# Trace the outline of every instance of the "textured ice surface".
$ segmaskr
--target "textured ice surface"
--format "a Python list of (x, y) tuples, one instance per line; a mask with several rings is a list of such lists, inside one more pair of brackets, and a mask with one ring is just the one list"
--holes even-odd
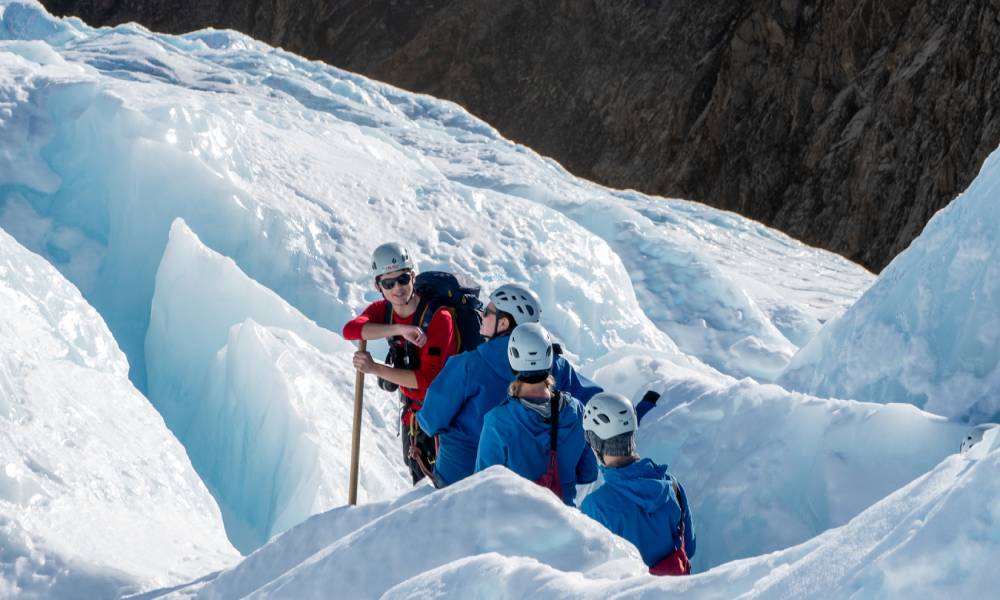
[(725, 373), (771, 379), (825, 320), (843, 310), (870, 283), (871, 275), (838, 257), (806, 247), (745, 218), (690, 203), (612, 191), (572, 177), (555, 164), (505, 140), (454, 104), (405, 92), (274, 49), (232, 32), (204, 31), (177, 37), (153, 34), (133, 25), (93, 31), (79, 22), (52, 20), (36, 5), (11, 4), (6, 8), (0, 33), (14, 49), (2, 54), (0, 97), (13, 96), (3, 128), (10, 155), (0, 166), (16, 175), (0, 184), (0, 223), (27, 246), (49, 258), (73, 280), (105, 318), (131, 361), (133, 380), (145, 390), (144, 336), (153, 292), (153, 279), (172, 221), (179, 216), (206, 243), (320, 325), (335, 329), (373, 294), (365, 268), (371, 247), (390, 238), (408, 243), (426, 268), (448, 268), (479, 277), (489, 288), (505, 279), (531, 283), (547, 306), (546, 322), (582, 360), (627, 343), (668, 350), (675, 345)]
[(684, 578), (631, 575), (624, 561), (607, 563), (604, 573), (560, 569), (531, 559), (485, 554), (450, 563), (397, 584), (383, 597), (395, 599), (436, 597), (446, 590), (449, 595), (496, 597), (600, 599), (611, 597), (629, 599), (651, 599), (683, 594), (685, 598), (707, 599), (862, 598), (992, 598), (996, 583), (995, 562), (1000, 550), (1000, 446), (996, 430), (966, 456), (952, 455), (923, 476), (870, 507), (842, 527), (828, 531), (799, 545), (777, 553), (727, 563), (706, 573)]
[(1000, 154), (994, 152), (985, 162), (978, 176), (964, 193), (933, 217), (921, 235), (885, 269), (874, 286), (843, 316), (828, 326), (796, 356), (781, 380), (785, 385), (820, 395), (849, 397), (879, 402), (909, 402), (938, 414), (976, 423), (1000, 419), (1000, 211)]
[[(870, 273), (738, 216), (691, 203), (611, 190), (575, 179), (554, 163), (510, 142), (454, 104), (403, 92), (221, 30), (166, 37), (133, 25), (95, 30), (76, 20), (53, 20), (37, 3), (0, 0), (0, 227), (57, 268), (102, 316), (115, 341), (78, 294), (81, 317), (23, 330), (0, 359), (0, 409), (14, 416), (35, 353), (61, 360), (37, 385), (82, 387), (99, 397), (46, 419), (12, 420), (11, 431), (30, 431), (0, 475), (1, 506), (18, 507), (48, 491), (111, 490), (77, 512), (1, 512), (3, 593), (30, 582), (33, 592), (107, 594), (190, 580), (222, 565), (233, 552), (222, 540), (219, 514), (158, 418), (124, 379), (128, 356), (132, 381), (149, 396), (220, 504), (229, 538), (246, 552), (288, 529), (231, 570), (173, 591), (178, 596), (328, 597), (332, 590), (354, 597), (476, 596), (658, 597), (684, 589), (697, 598), (989, 594), (989, 559), (996, 559), (996, 453), (991, 432), (969, 456), (951, 458), (966, 428), (905, 405), (821, 399), (758, 383), (777, 380), (817, 395), (913, 403), (946, 416), (979, 421), (996, 414), (996, 334), (994, 157), (964, 197), (941, 213), (844, 318), (836, 319), (873, 281)], [(696, 564), (711, 571), (682, 581), (646, 577), (633, 549), (530, 484), (494, 471), (442, 492), (408, 487), (397, 463), (392, 396), (367, 388), (360, 508), (332, 508), (344, 503), (351, 387), (350, 346), (331, 333), (375, 296), (366, 269), (371, 247), (389, 239), (409, 244), (425, 269), (443, 268), (478, 277), (488, 289), (507, 279), (531, 284), (543, 298), (543, 321), (601, 384), (636, 398), (649, 387), (664, 392), (662, 406), (646, 417), (639, 449), (671, 466), (689, 488), (701, 538)], [(176, 533), (168, 540), (115, 536), (81, 559), (79, 533), (68, 526)], [(83, 452), (49, 445), (45, 436), (91, 430), (57, 420), (87, 418), (103, 426)], [(64, 489), (49, 479), (50, 463), (76, 456)], [(418, 553), (399, 543), (402, 530), (423, 541)], [(44, 387), (39, 397), (62, 399), (69, 393)], [(44, 460), (19, 453), (35, 444)], [(91, 518), (87, 509), (116, 506)], [(723, 562), (785, 547), (769, 555)]]
[[(621, 561), (626, 574), (638, 574), (644, 570), (636, 549), (576, 510), (563, 505), (554, 494), (497, 466), (444, 490), (428, 494), (415, 491), (389, 505), (340, 509), (313, 519), (283, 534), (239, 565), (206, 582), (176, 592), (176, 597), (195, 596), (199, 598), (328, 598), (332, 595), (348, 598), (378, 598), (386, 589), (419, 573), (468, 557), (489, 553), (537, 560), (561, 570), (591, 571), (610, 561)], [(281, 570), (268, 566), (283, 562)], [(364, 519), (356, 519), (357, 512), (364, 512)]]
[[(193, 464), (221, 505), (230, 539), (244, 552), (252, 551), (273, 536), (313, 514), (346, 503), (353, 406), (354, 372), (349, 359), (354, 348), (339, 336), (317, 326), (268, 289), (248, 278), (232, 261), (206, 248), (180, 219), (174, 225), (157, 277), (146, 349), (149, 360), (148, 395), (187, 450)], [(400, 465), (395, 397), (377, 390), (370, 376), (363, 425), (359, 500), (364, 501), (396, 496), (409, 486)]]
[(127, 363), (98, 314), (50, 264), (19, 246), (7, 233), (0, 231), (0, 452), (0, 597), (104, 598), (185, 581), (226, 565), (237, 558), (221, 526), (218, 508), (192, 468), (182, 447), (170, 434), (160, 416), (127, 379)]

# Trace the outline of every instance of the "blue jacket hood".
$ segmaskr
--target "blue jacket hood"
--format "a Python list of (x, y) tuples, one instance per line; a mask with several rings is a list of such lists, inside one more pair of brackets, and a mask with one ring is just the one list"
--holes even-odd
[(658, 465), (648, 458), (643, 458), (625, 467), (615, 468), (610, 468), (600, 465), (600, 469), (606, 482), (613, 483), (616, 490), (650, 514), (654, 512), (672, 500), (672, 479), (667, 474), (667, 465)]
[[(509, 413), (519, 425), (529, 432), (542, 448), (548, 448), (550, 444), (551, 430), (551, 425), (543, 420), (539, 414), (522, 405), (518, 399), (507, 396), (505, 403), (511, 403), (517, 406)], [(574, 429), (580, 427), (580, 412), (575, 409), (571, 403), (571, 396), (562, 392), (560, 401), (561, 405), (558, 424), (559, 438), (561, 439)]]
[(475, 351), (479, 354), (485, 364), (501, 379), (512, 381), (515, 377), (509, 365), (509, 361), (507, 355), (509, 336), (504, 336), (494, 338), (483, 343), (478, 346)]

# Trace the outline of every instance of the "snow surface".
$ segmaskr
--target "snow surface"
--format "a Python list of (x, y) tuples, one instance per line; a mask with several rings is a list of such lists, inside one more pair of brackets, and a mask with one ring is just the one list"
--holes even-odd
[(183, 582), (231, 563), (238, 557), (221, 528), (218, 508), (191, 467), (181, 445), (169, 434), (160, 416), (127, 379), (127, 363), (98, 314), (50, 264), (19, 246), (7, 233), (0, 231), (0, 394), (0, 556), (0, 597), (105, 597)]
[(732, 562), (702, 574), (682, 578), (631, 576), (622, 561), (607, 564), (620, 579), (605, 574), (572, 572), (525, 558), (485, 554), (450, 563), (398, 584), (382, 597), (386, 599), (464, 597), (491, 597), (605, 599), (652, 599), (677, 594), (699, 599), (739, 600), (785, 598), (992, 598), (996, 585), (995, 561), (1000, 549), (1000, 437), (996, 428), (972, 453), (950, 456), (925, 475), (872, 506), (845, 525), (781, 552)]
[[(472, 556), (488, 553), (533, 559), (563, 570), (601, 573), (609, 561), (621, 562), (624, 574), (636, 575), (646, 571), (636, 549), (575, 509), (566, 507), (555, 495), (497, 466), (431, 495), (418, 489), (390, 504), (339, 509), (313, 519), (283, 534), (239, 565), (213, 578), (173, 592), (171, 597), (224, 598), (328, 598), (333, 591), (341, 598), (379, 598), (383, 591), (422, 572)], [(273, 568), (274, 561), (282, 561), (283, 572)], [(288, 557), (295, 557), (293, 568), (288, 567)], [(364, 513), (364, 519), (355, 518), (359, 511)]]
[(818, 395), (848, 397), (881, 402), (909, 402), (936, 413), (973, 423), (1000, 420), (1000, 223), (1000, 154), (994, 152), (984, 163), (980, 173), (964, 193), (932, 218), (921, 235), (887, 267), (874, 286), (845, 314), (801, 350), (782, 378), (783, 385)]
[[(611, 190), (574, 178), (552, 162), (510, 142), (454, 104), (408, 93), (267, 46), (234, 32), (207, 30), (180, 36), (156, 35), (134, 24), (96, 30), (75, 19), (53, 19), (35, 1), (0, 0), (0, 228), (0, 256), (19, 265), (51, 263), (80, 293), (50, 269), (32, 293), (38, 304), (73, 297), (65, 312), (44, 310), (17, 334), (1, 338), (0, 409), (15, 415), (24, 374), (45, 364), (38, 400), (58, 399), (75, 409), (5, 426), (29, 434), (4, 459), (34, 447), (51, 462), (76, 460), (57, 486), (32, 467), (49, 464), (34, 455), (0, 474), (0, 594), (108, 597), (131, 591), (178, 597), (657, 597), (682, 590), (698, 598), (988, 595), (997, 549), (997, 430), (978, 429), (970, 453), (952, 457), (970, 428), (949, 417), (979, 422), (997, 412), (993, 298), (996, 227), (992, 157), (977, 182), (840, 318), (874, 280), (865, 270), (736, 215), (688, 202)], [(367, 382), (360, 507), (340, 507), (345, 501), (354, 348), (331, 332), (377, 296), (365, 270), (372, 247), (388, 239), (410, 245), (424, 269), (443, 268), (475, 277), (488, 289), (509, 279), (529, 284), (542, 296), (544, 321), (584, 369), (607, 388), (637, 398), (649, 388), (664, 394), (640, 431), (640, 451), (666, 463), (688, 487), (700, 542), (695, 578), (649, 578), (634, 548), (532, 484), (496, 468), (442, 491), (410, 486), (398, 462), (394, 398)], [(38, 489), (76, 499), (100, 488), (100, 500), (60, 509), (33, 507)], [(93, 442), (78, 453), (46, 441), (69, 430)], [(91, 428), (58, 425), (84, 406)], [(234, 552), (222, 536), (222, 522), (232, 543), (250, 556), (226, 570)], [(200, 483), (170, 432), (183, 443)], [(774, 381), (824, 398), (783, 390)], [(30, 321), (1, 319), (1, 329)]]
[[(507, 279), (531, 283), (547, 307), (547, 324), (584, 361), (626, 343), (667, 350), (675, 345), (723, 372), (769, 379), (777, 375), (797, 349), (825, 320), (847, 307), (870, 282), (872, 275), (838, 257), (805, 246), (742, 217), (690, 203), (609, 190), (572, 177), (554, 163), (509, 142), (453, 104), (408, 93), (274, 49), (233, 32), (205, 31), (179, 36), (156, 35), (134, 25), (94, 31), (75, 20), (51, 20), (38, 5), (13, 3), (4, 12), (0, 36), (14, 39), (15, 50), (4, 53), (0, 97), (15, 96), (3, 125), (19, 175), (0, 187), (0, 225), (62, 269), (105, 318), (130, 360), (132, 380), (145, 391), (144, 337), (148, 324), (155, 275), (172, 220), (181, 216), (201, 240), (319, 324), (334, 330), (373, 295), (365, 268), (371, 248), (378, 240), (397, 239), (410, 245), (426, 268), (445, 267), (479, 278), (488, 288)], [(41, 64), (22, 48), (26, 42), (48, 48)]]

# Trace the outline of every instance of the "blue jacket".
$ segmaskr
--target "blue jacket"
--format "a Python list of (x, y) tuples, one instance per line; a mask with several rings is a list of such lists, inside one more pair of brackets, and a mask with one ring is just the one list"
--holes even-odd
[[(642, 459), (628, 466), (617, 468), (600, 467), (605, 483), (587, 496), (582, 502), (581, 511), (601, 523), (611, 531), (633, 543), (638, 549), (645, 563), (651, 567), (679, 547), (678, 527), (681, 511), (673, 490), (673, 477), (667, 473), (667, 465), (658, 465), (649, 459)], [(688, 557), (693, 557), (696, 549), (696, 540), (690, 510), (683, 487), (678, 484), (683, 502), (688, 508), (685, 518), (685, 549)]]
[[(510, 369), (507, 354), (508, 336), (503, 336), (482, 344), (473, 351), (452, 356), (428, 388), (422, 409), (417, 414), (418, 424), (427, 435), (439, 435), (439, 451), (434, 471), (440, 485), (451, 485), (475, 472), (476, 456), (485, 415), (505, 399), (508, 387), (514, 377)], [(585, 403), (602, 389), (588, 379), (578, 374), (564, 357), (556, 356), (552, 371), (556, 389), (565, 392)]]
[[(525, 407), (516, 399), (509, 397), (486, 415), (482, 431), (476, 463), (477, 472), (494, 465), (503, 465), (512, 471), (534, 482), (544, 475), (548, 467), (550, 443), (550, 427), (537, 412)], [(596, 481), (598, 472), (595, 456), (586, 442), (582, 425), (583, 404), (565, 393), (565, 404), (559, 414), (557, 457), (560, 481), (563, 491), (563, 501), (571, 506), (576, 496), (576, 485)]]

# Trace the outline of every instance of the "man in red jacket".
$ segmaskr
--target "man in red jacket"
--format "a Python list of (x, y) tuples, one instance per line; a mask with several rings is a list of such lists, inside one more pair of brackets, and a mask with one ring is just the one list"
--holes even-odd
[(420, 299), (414, 290), (415, 264), (408, 251), (396, 242), (380, 245), (373, 253), (371, 268), (375, 286), (384, 298), (371, 304), (357, 317), (343, 326), (343, 338), (350, 340), (387, 338), (390, 345), (390, 364), (377, 363), (368, 352), (355, 352), (353, 364), (360, 372), (377, 375), (384, 390), (399, 386), (403, 407), (401, 419), (406, 434), (403, 438), (404, 460), (410, 469), (414, 484), (432, 473), (436, 455), (435, 440), (422, 432), (413, 414), (421, 408), (427, 388), (443, 367), (449, 356), (455, 353), (457, 342), (452, 315), (448, 310), (439, 310), (433, 315), (425, 332), (415, 323)]

